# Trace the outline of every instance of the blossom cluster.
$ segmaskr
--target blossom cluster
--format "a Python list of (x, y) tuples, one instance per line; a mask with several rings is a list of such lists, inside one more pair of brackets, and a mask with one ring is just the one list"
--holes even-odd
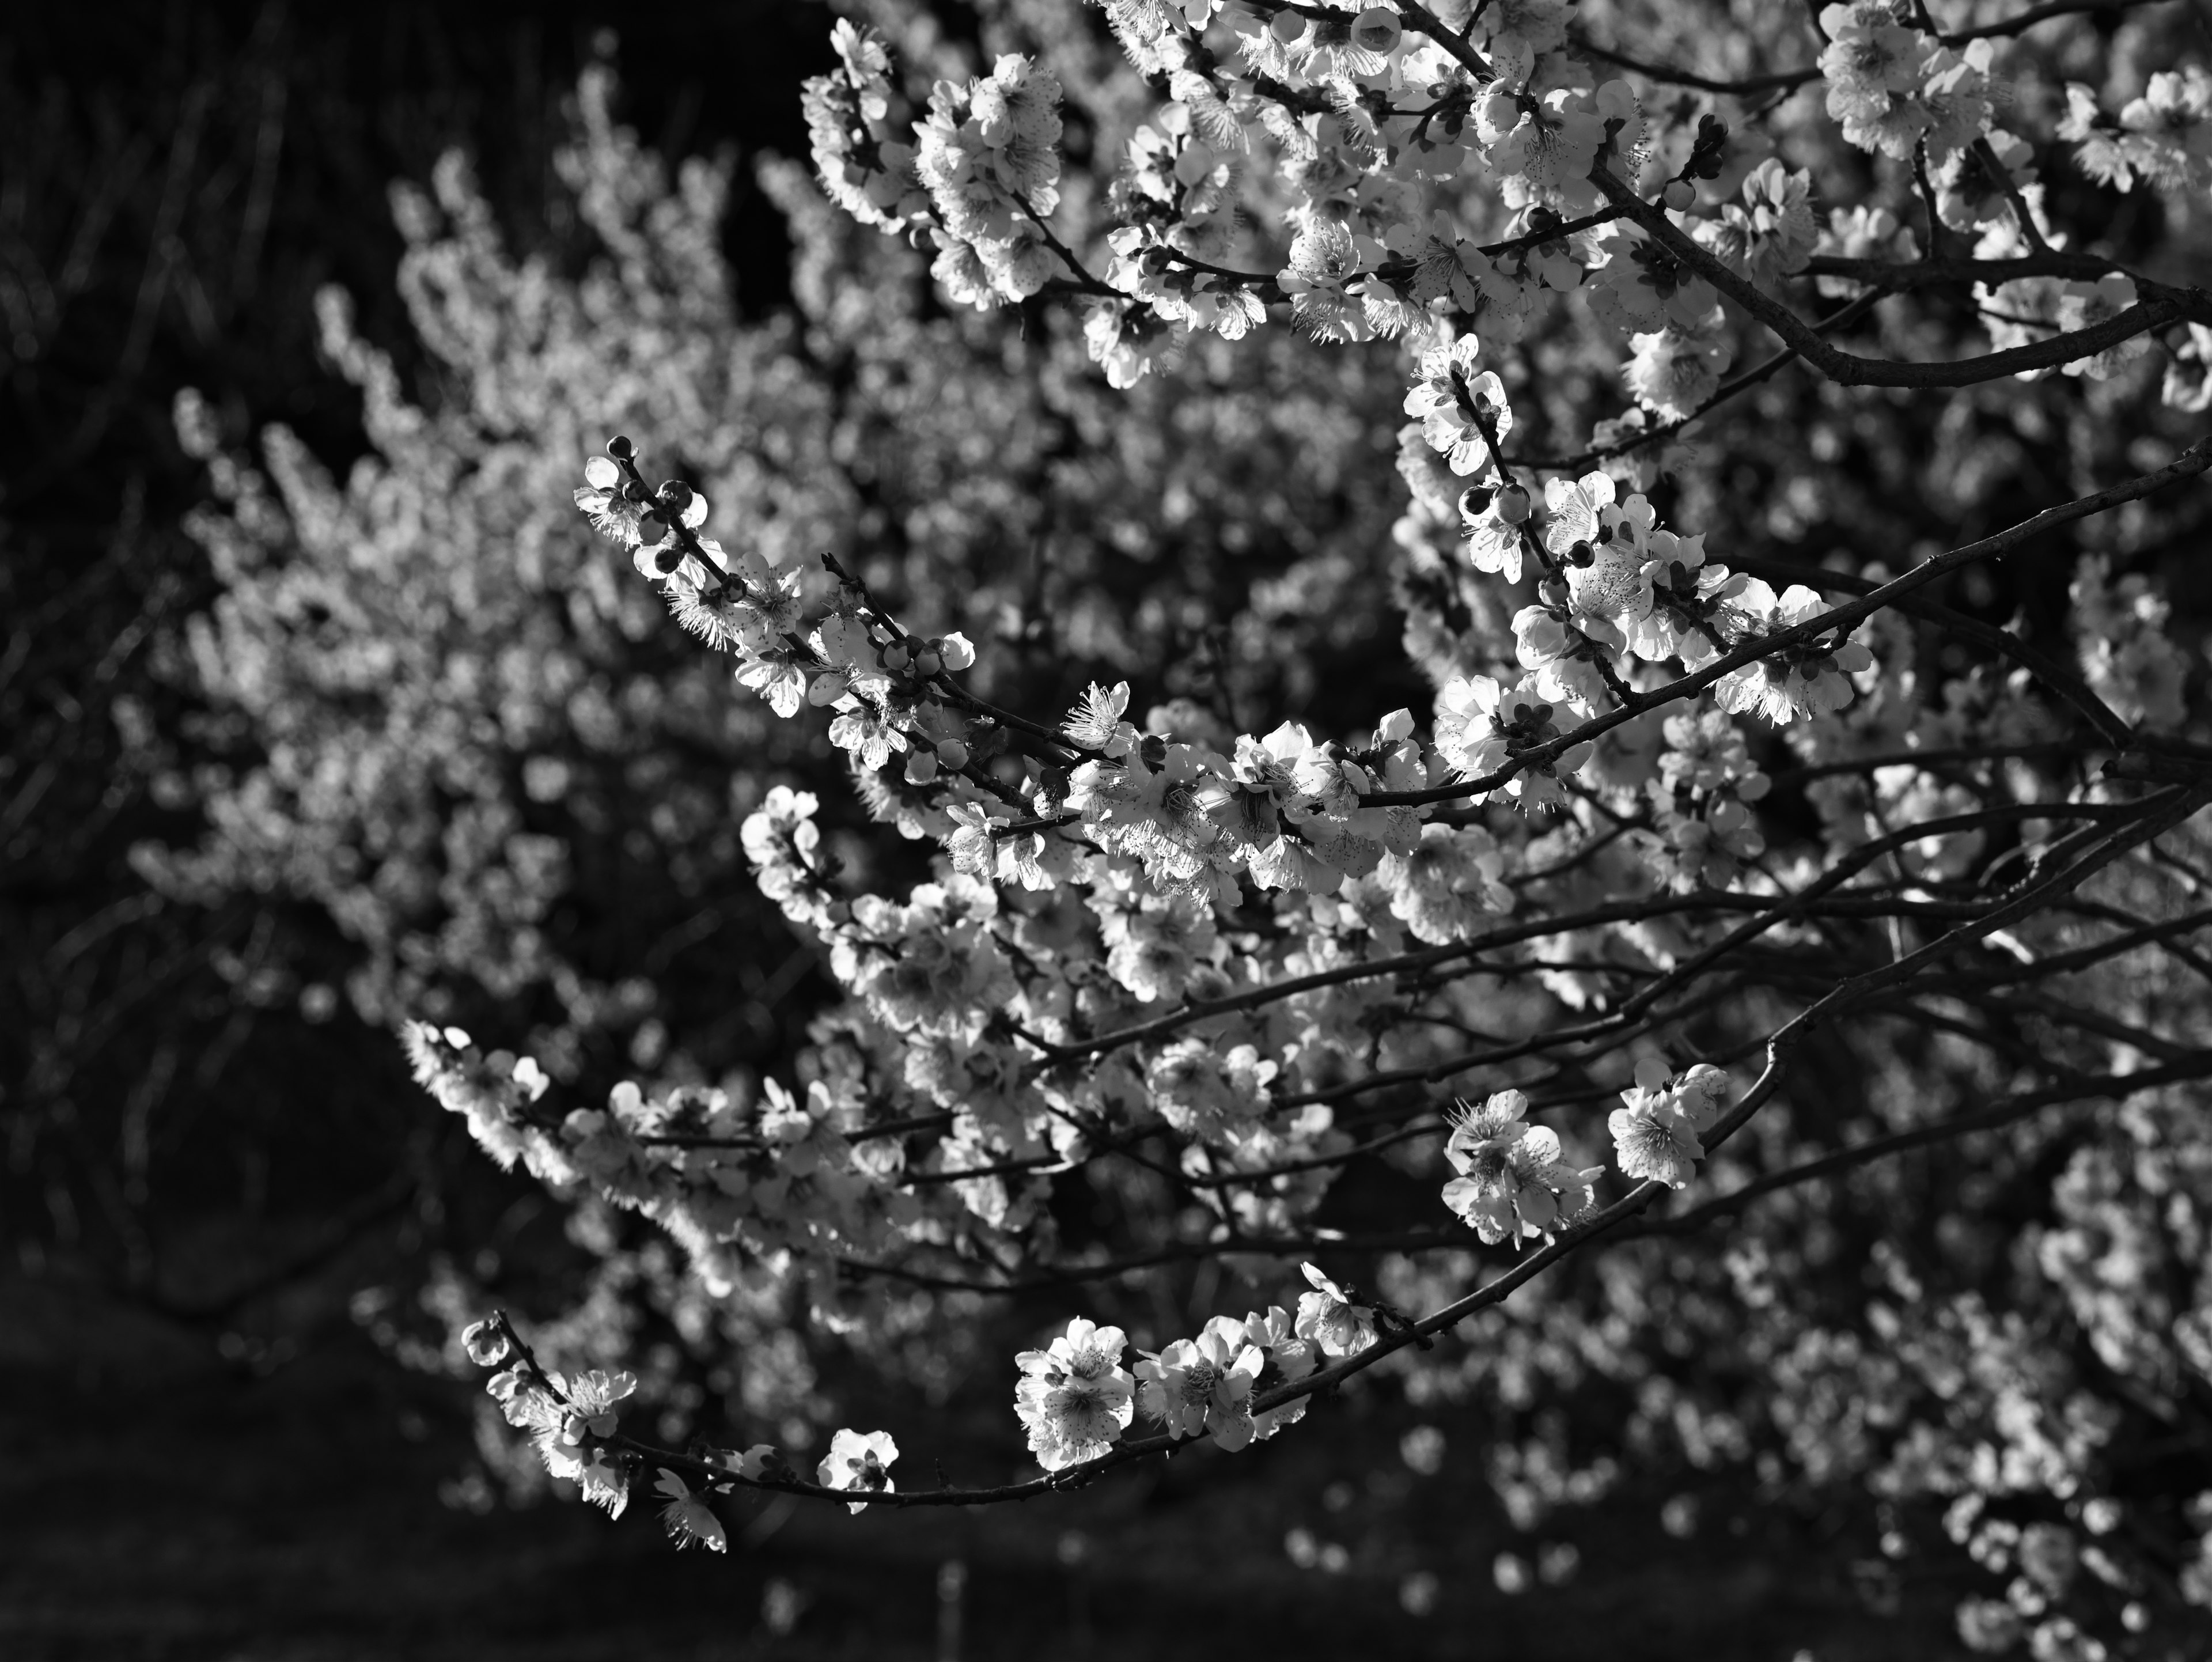
[[(1212, 358), (1278, 318), (1316, 346), (1375, 344), (1406, 370), (1398, 447), (1409, 629), (1434, 702), (1369, 719), (1320, 700), (1273, 724), (1182, 696), (1145, 709), (1132, 680), (1092, 683), (1058, 716), (999, 708), (968, 635), (911, 631), (834, 557), (827, 575), (715, 542), (698, 491), (647, 484), (627, 440), (588, 463), (578, 505), (779, 716), (819, 708), (872, 817), (939, 849), (930, 880), (890, 895), (852, 878), (813, 791), (776, 786), (738, 830), (761, 892), (815, 943), (847, 1001), (817, 1026), (802, 1084), (617, 1086), (604, 1109), (554, 1105), (531, 1066), (425, 1023), (409, 1030), (420, 1076), (496, 1153), (661, 1222), (715, 1286), (761, 1275), (805, 1285), (825, 1320), (852, 1323), (853, 1280), (914, 1260), (966, 1290), (1010, 1263), (1060, 1257), (1057, 1199), (1121, 1155), (1178, 1208), (1148, 1227), (1227, 1258), (1290, 1257), (1316, 1239), (1333, 1179), (1355, 1158), (1391, 1149), (1480, 1244), (1556, 1255), (1711, 1170), (1718, 1141), (1773, 1091), (1741, 1099), (1727, 1068), (1665, 1056), (1747, 1055), (1838, 982), (1836, 932), (1887, 965), (2069, 836), (2136, 807), (2124, 788), (2029, 758), (2081, 749), (2014, 636), (1970, 621), (1960, 638), (2020, 656), (2020, 673), (1954, 673), (1897, 614), (1838, 606), (1887, 575), (1762, 564), (1762, 550), (1828, 509), (1777, 490), (1760, 534), (1709, 555), (1714, 493), (1662, 488), (1663, 441), (1714, 407), (1752, 320), (1782, 332), (1799, 285), (1856, 309), (1911, 286), (1916, 238), (1895, 209), (1814, 210), (1814, 170), (1771, 155), (1731, 175), (1728, 129), (1651, 119), (1626, 81), (1599, 80), (1545, 1), (1417, 10), (1115, 0), (1109, 13), (1133, 62), (1168, 99), (1128, 140), (1126, 170), (1096, 198), (1060, 204), (1058, 82), (1018, 55), (935, 90), (909, 149), (894, 140), (892, 66), (879, 41), (841, 27), (842, 70), (809, 92), (824, 185), (865, 219), (926, 236), (945, 290), (976, 305), (1073, 294), (1092, 357), (1122, 387), (1184, 352)], [(2030, 146), (1994, 125), (2005, 91), (1988, 36), (1939, 40), (1922, 13), (1865, 1), (1823, 10), (1822, 106), (1844, 142), (1897, 172), (1933, 251), (1948, 236), (2023, 274), (1974, 290), (2000, 349), (2109, 325), (2159, 289), (2060, 259)], [(1015, 1415), (1046, 1474), (1123, 1458), (1136, 1425), (1241, 1449), (1303, 1415), (1301, 1383), (1415, 1342), (1422, 1329), (1309, 1266), (1297, 1307), (1222, 1314), (1130, 1363), (1123, 1329), (1082, 1318), (1016, 1359)], [(2062, 700), (2098, 723), (2179, 725), (2193, 673), (2150, 586), (2090, 561), (2076, 583), (2084, 630)], [(1513, 350), (1572, 293), (1632, 401), (1578, 457), (1538, 457), (1567, 421), (1544, 353)], [(842, 1430), (811, 1488), (888, 1495), (894, 1443)], [(1531, 1098), (1566, 1110), (1616, 1093), (1608, 1169), (1569, 1158), (1590, 1129), (1528, 1124)], [(2042, 366), (2111, 382), (2152, 344), (2138, 336)], [(1990, 934), (1988, 949), (2028, 965), (2077, 938), (2044, 921)], [(1786, 775), (1820, 819), (1818, 842), (1764, 807)], [(687, 1479), (669, 1472), (670, 1528), (714, 1544)], [(1497, 1087), (1440, 1119), (1427, 1089), (1468, 1075)], [(2126, 128), (2192, 155), (2189, 122), (2145, 116)], [(1843, 1348), (1825, 1335), (1779, 1364), (1812, 1379)], [(2035, 1597), (2051, 1597), (2060, 1549), (2039, 1536)], [(788, 1466), (745, 1456), (739, 1480), (788, 1483)], [(1639, 1415), (1670, 1412), (1656, 1376), (1638, 1379)], [(2195, 82), (2168, 76), (2154, 96), (2185, 113)], [(2181, 176), (2148, 151), (2125, 166), (2146, 180)], [(1081, 1249), (1071, 1267), (1104, 1281), (1120, 1266)], [(2172, 1045), (2112, 1050), (2117, 1075)]]
[(1602, 1167), (1576, 1169), (1564, 1160), (1557, 1134), (1524, 1123), (1528, 1101), (1522, 1092), (1509, 1090), (1492, 1094), (1479, 1109), (1462, 1105), (1455, 1114), (1445, 1154), (1460, 1175), (1444, 1187), (1443, 1202), (1488, 1244), (1528, 1238), (1552, 1239), (1556, 1230), (1581, 1218), (1593, 1205), (1593, 1186)]

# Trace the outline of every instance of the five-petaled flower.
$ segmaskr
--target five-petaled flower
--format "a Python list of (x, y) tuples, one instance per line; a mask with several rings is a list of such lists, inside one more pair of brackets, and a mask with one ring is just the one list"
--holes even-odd
[[(864, 1434), (842, 1428), (834, 1435), (830, 1451), (817, 1466), (818, 1480), (824, 1488), (871, 1494), (896, 1492), (896, 1486), (887, 1470), (898, 1457), (897, 1446), (890, 1434), (879, 1431)], [(848, 1510), (856, 1514), (866, 1509), (866, 1501), (848, 1502)]]

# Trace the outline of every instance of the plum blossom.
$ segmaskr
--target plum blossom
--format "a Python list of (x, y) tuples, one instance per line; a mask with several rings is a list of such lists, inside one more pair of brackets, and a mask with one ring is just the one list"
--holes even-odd
[(1295, 1327), (1297, 1336), (1316, 1344), (1323, 1354), (1334, 1358), (1356, 1355), (1375, 1342), (1374, 1310), (1353, 1302), (1348, 1293), (1310, 1262), (1301, 1267), (1311, 1290), (1300, 1296)]
[(1703, 535), (1679, 536), (1670, 530), (1654, 530), (1644, 545), (1648, 557), (1641, 569), (1644, 580), (1650, 585), (1650, 606), (1628, 629), (1628, 647), (1639, 658), (1654, 662), (1678, 656), (1688, 668), (1696, 669), (1723, 651), (1718, 630), (1725, 606), (1741, 594), (1750, 580), (1706, 557)]
[(1528, 1102), (1521, 1092), (1510, 1089), (1492, 1094), (1480, 1108), (1461, 1103), (1453, 1113), (1445, 1155), (1459, 1174), (1443, 1190), (1443, 1202), (1488, 1244), (1531, 1238), (1550, 1239), (1559, 1227), (1585, 1214), (1593, 1202), (1592, 1184), (1602, 1168), (1576, 1169), (1565, 1163), (1556, 1134), (1523, 1123)]
[(1249, 1405), (1255, 1382), (1265, 1363), (1265, 1353), (1251, 1342), (1243, 1324), (1222, 1316), (1211, 1318), (1195, 1340), (1176, 1340), (1158, 1353), (1146, 1353), (1136, 1367), (1139, 1409), (1178, 1439), (1212, 1433), (1218, 1446), (1234, 1452), (1249, 1445), (1257, 1434)]
[[(1734, 714), (1755, 713), (1778, 726), (1844, 708), (1855, 693), (1849, 677), (1872, 667), (1872, 653), (1862, 643), (1846, 638), (1825, 642), (1817, 636), (1729, 672), (1714, 686), (1715, 698), (1722, 709)], [(1756, 638), (1803, 624), (1827, 610), (1818, 594), (1804, 585), (1793, 585), (1778, 600), (1766, 584), (1753, 578), (1739, 592), (1731, 618), (1744, 638)]]
[(1030, 1448), (1047, 1470), (1057, 1470), (1106, 1452), (1129, 1423), (1134, 1410), (1133, 1378), (1119, 1363), (1127, 1342), (1121, 1330), (1078, 1318), (1044, 1350), (1022, 1352), (1016, 1360), (1022, 1374), (1016, 1397), (1016, 1409), (1027, 1432)]
[[(2135, 283), (2124, 275), (2113, 273), (2094, 283), (2070, 281), (2063, 284), (2057, 314), (2058, 326), (2070, 332), (2107, 322), (2135, 305), (2138, 300)], [(2065, 374), (2101, 380), (2109, 378), (2125, 364), (2148, 354), (2153, 345), (2148, 332), (2129, 338), (2097, 354), (2072, 361), (2062, 367)]]
[(623, 547), (634, 547), (641, 541), (640, 523), (645, 506), (631, 501), (623, 494), (624, 477), (621, 468), (605, 456), (591, 457), (585, 466), (586, 484), (575, 490), (573, 499), (598, 530)]
[(1405, 399), (1405, 412), (1421, 420), (1424, 437), (1458, 476), (1474, 475), (1492, 466), (1490, 436), (1502, 439), (1512, 430), (1513, 417), (1501, 380), (1494, 371), (1474, 369), (1481, 343), (1469, 334), (1449, 344), (1430, 349), (1422, 358), (1419, 377)]
[[(1319, 1364), (1319, 1347), (1311, 1340), (1297, 1334), (1294, 1316), (1280, 1306), (1271, 1306), (1266, 1312), (1249, 1312), (1244, 1324), (1247, 1342), (1264, 1354), (1265, 1364), (1254, 1389), (1262, 1392), (1278, 1385), (1297, 1381), (1311, 1374)], [(1275, 1408), (1254, 1415), (1254, 1439), (1261, 1441), (1304, 1418), (1310, 1399), (1301, 1395)]]
[(1301, 230), (1291, 244), (1286, 266), (1277, 274), (1277, 283), (1293, 303), (1293, 324), (1303, 335), (1322, 343), (1342, 344), (1370, 339), (1374, 332), (1354, 288), (1367, 265), (1351, 231), (1340, 222), (1322, 219)]
[[(861, 1493), (895, 1493), (896, 1486), (887, 1470), (898, 1457), (897, 1446), (890, 1434), (879, 1431), (864, 1434), (842, 1428), (833, 1437), (830, 1448), (817, 1467), (817, 1479), (824, 1488)], [(855, 1514), (866, 1510), (866, 1501), (848, 1502), (848, 1511)]]
[(1729, 1087), (1726, 1074), (1711, 1064), (1698, 1063), (1680, 1076), (1671, 1074), (1663, 1062), (1649, 1056), (1637, 1065), (1634, 1086), (1621, 1093), (1626, 1107), (1612, 1111), (1607, 1123), (1614, 1141), (1617, 1164), (1626, 1178), (1656, 1180), (1677, 1190), (1686, 1185), (1705, 1152), (1698, 1138), (1717, 1121)]
[(1728, 265), (1760, 285), (1771, 289), (1802, 266), (1813, 250), (1820, 230), (1811, 206), (1811, 175), (1805, 171), (1792, 172), (1771, 156), (1753, 167), (1741, 186), (1741, 202), (1725, 204), (1718, 219), (1699, 222), (1697, 239)]
[(2094, 89), (2077, 82), (2068, 85), (2069, 112), (2058, 129), (2058, 137), (2077, 146), (2077, 160), (2090, 176), (2124, 192), (2140, 178), (2160, 190), (2177, 192), (2212, 187), (2212, 75), (2201, 64), (2153, 72), (2142, 94), (2125, 105), (2116, 119), (2101, 113)]
[(1591, 315), (1618, 334), (1657, 332), (1672, 326), (1697, 327), (1718, 305), (1719, 294), (1708, 279), (1693, 271), (1667, 247), (1632, 228), (1616, 227), (1610, 229), (1594, 245), (1602, 263), (1593, 274), (1586, 294)]
[(678, 1549), (696, 1544), (714, 1552), (726, 1552), (727, 1542), (723, 1526), (701, 1496), (693, 1494), (679, 1476), (664, 1467), (660, 1468), (654, 1489), (667, 1499), (659, 1513), (662, 1525)]
[(1626, 387), (1640, 403), (1668, 421), (1685, 421), (1693, 415), (1719, 390), (1720, 376), (1733, 357), (1723, 314), (1717, 306), (1692, 325), (1671, 324), (1662, 331), (1633, 337), (1632, 357), (1623, 374)]
[(1668, 747), (1658, 759), (1658, 776), (1646, 782), (1654, 824), (1631, 835), (1641, 855), (1674, 892), (1690, 892), (1699, 887), (1726, 888), (1735, 882), (1747, 863), (1762, 853), (1765, 845), (1750, 807), (1767, 794), (1772, 782), (1751, 762), (1742, 733), (1724, 712), (1711, 710), (1670, 715), (1662, 726)]
[(578, 1482), (585, 1498), (618, 1518), (628, 1503), (629, 1477), (623, 1466), (611, 1458), (603, 1440), (614, 1436), (618, 1422), (617, 1404), (636, 1391), (636, 1376), (626, 1371), (589, 1370), (570, 1377), (555, 1373), (538, 1384), (519, 1367), (495, 1377), (487, 1388), (501, 1407), (508, 1423), (530, 1433), (550, 1476)]
[[(1556, 707), (1532, 675), (1510, 688), (1488, 676), (1456, 677), (1440, 691), (1437, 703), (1437, 741), (1439, 752), (1465, 777), (1483, 777), (1548, 742), (1557, 734)], [(1554, 758), (1528, 764), (1498, 787), (1526, 809), (1554, 805), (1564, 798), (1559, 781), (1580, 772), (1594, 751), (1585, 741), (1569, 747)]]
[(1434, 945), (1471, 939), (1485, 920), (1512, 910), (1513, 893), (1501, 880), (1506, 858), (1493, 837), (1480, 826), (1454, 827), (1431, 823), (1423, 827), (1420, 843), (1407, 853), (1386, 855), (1376, 876), (1389, 892), (1390, 914), (1406, 923), (1415, 939)]
[(1935, 46), (1925, 36), (1901, 23), (1883, 0), (1855, 0), (1826, 6), (1819, 18), (1828, 43), (1819, 60), (1826, 81), (1826, 113), (1843, 125), (1846, 138), (1855, 145), (1899, 157), (1911, 155), (1912, 145), (1929, 124), (1928, 114), (1913, 98)]
[(1600, 99), (1579, 89), (1559, 88), (1538, 97), (1500, 83), (1476, 106), (1477, 129), (1490, 167), (1500, 176), (1522, 175), (1541, 190), (1557, 190), (1586, 180), (1606, 139), (1607, 117), (1615, 113)]

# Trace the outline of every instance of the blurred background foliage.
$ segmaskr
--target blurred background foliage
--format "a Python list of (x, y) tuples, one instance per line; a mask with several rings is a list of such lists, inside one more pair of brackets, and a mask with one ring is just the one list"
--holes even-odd
[[(774, 782), (819, 789), (839, 852), (875, 887), (919, 874), (928, 847), (878, 835), (808, 721), (778, 722), (686, 642), (567, 503), (583, 458), (617, 429), (709, 495), (721, 524), (799, 561), (832, 548), (911, 621), (987, 639), (981, 691), (1018, 709), (1052, 708), (1093, 677), (1244, 727), (1420, 704), (1483, 603), (1401, 531), (1396, 362), (1267, 335), (1109, 393), (1065, 313), (948, 314), (915, 253), (826, 210), (805, 173), (796, 83), (829, 63), (827, 9), (768, 0), (651, 8), (391, 5), (344, 12), (180, 1), (47, 12), (0, 27), (0, 1334), (11, 1476), (0, 1629), (45, 1654), (594, 1655), (643, 1641), (703, 1653), (927, 1654), (939, 1558), (971, 1558), (970, 1653), (1139, 1641), (1165, 1656), (1241, 1643), (1384, 1643), (1393, 1654), (1463, 1654), (1468, 1622), (1544, 1657), (1944, 1653), (1955, 1588), (1877, 1549), (1899, 1520), (1870, 1501), (1742, 1469), (1740, 1428), (1694, 1402), (1830, 1364), (1811, 1318), (1786, 1356), (1728, 1351), (1700, 1310), (1792, 1266), (1752, 1253), (1716, 1282), (1650, 1244), (1620, 1301), (1680, 1333), (1674, 1379), (1581, 1371), (1500, 1318), (1465, 1368), (1362, 1393), (1320, 1436), (1214, 1472), (1205, 1451), (1036, 1519), (756, 1519), (730, 1564), (669, 1560), (657, 1536), (562, 1508), (488, 1518), (535, 1488), (483, 1426), (452, 1341), (457, 1317), (493, 1298), (577, 1355), (623, 1355), (646, 1374), (667, 1437), (780, 1435), (918, 1390), (933, 1411), (1066, 1306), (1056, 1292), (1007, 1310), (915, 1298), (861, 1352), (805, 1332), (775, 1300), (706, 1301), (649, 1230), (497, 1172), (407, 1080), (390, 1026), (413, 1011), (530, 1048), (586, 1097), (629, 1073), (734, 1083), (788, 1073), (830, 983), (745, 873), (734, 827)], [(1668, 490), (1669, 516), (1729, 526), (1729, 558), (1887, 560), (1974, 535), (2130, 470), (2130, 424), (2097, 417), (2103, 384), (2001, 385), (1940, 401), (1835, 393), (1785, 374), (1706, 429)], [(900, 8), (901, 45), (922, 65), (1041, 41), (1069, 87), (1071, 156), (1113, 153), (1142, 98), (1091, 11), (1052, 0)], [(1966, 575), (1946, 603), (2063, 641), (2071, 550), (2055, 545)], [(2201, 510), (2130, 523), (2138, 573), (2159, 579), (2193, 642), (2208, 606)], [(1911, 1282), (1850, 1219), (1815, 1218), (1840, 1305)], [(2032, 1218), (2075, 1145), (2056, 1143), (1992, 1180), (1991, 1229)], [(1340, 1222), (1393, 1222), (1407, 1179), (1379, 1161), (1346, 1179)], [(1540, 420), (1575, 433), (1618, 405), (1564, 359)], [(1804, 1109), (1854, 1123), (1886, 1086), (1840, 1056)], [(947, 1459), (1003, 1460), (1010, 1417), (933, 1426)], [(144, 1595), (92, 1619), (92, 1591), (119, 1555), (148, 1568)], [(2107, 231), (2123, 257), (2172, 239), (2142, 193)], [(1886, 344), (1917, 356), (1957, 329), (1933, 301)], [(1799, 1440), (1816, 1452), (1866, 1438), (1835, 1403)], [(267, 1624), (219, 1610), (251, 1586), (283, 1607)], [(1626, 1422), (1672, 1429), (1621, 1470)]]

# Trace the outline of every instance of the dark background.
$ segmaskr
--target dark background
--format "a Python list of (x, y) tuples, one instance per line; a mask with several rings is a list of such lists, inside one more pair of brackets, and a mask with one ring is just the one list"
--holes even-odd
[[(1497, 1647), (1540, 1658), (1899, 1654), (1823, 1545), (1840, 1522), (1725, 1511), (1695, 1544), (1669, 1537), (1644, 1512), (1581, 1544), (1619, 1572), (1509, 1599), (1492, 1590), (1491, 1557), (1507, 1534), (1471, 1465), (1407, 1497), (1392, 1432), (1354, 1405), (1326, 1440), (1259, 1452), (1212, 1484), (1206, 1454), (1101, 1494), (988, 1519), (761, 1513), (726, 1560), (673, 1555), (652, 1525), (556, 1504), (483, 1513), (448, 1502), (470, 1448), (469, 1385), (402, 1366), (355, 1315), (362, 1287), (413, 1288), (441, 1254), (467, 1252), (538, 1191), (495, 1172), (410, 1083), (387, 1032), (240, 997), (238, 970), (279, 934), (294, 959), (343, 959), (327, 917), (279, 902), (198, 912), (155, 904), (125, 860), (137, 840), (190, 841), (189, 817), (161, 809), (122, 755), (112, 712), (130, 698), (174, 727), (180, 694), (149, 671), (149, 642), (215, 593), (201, 551), (178, 527), (204, 488), (170, 425), (173, 393), (196, 386), (237, 429), (282, 420), (337, 469), (362, 450), (358, 396), (319, 360), (312, 298), (327, 283), (355, 295), (363, 334), (421, 373), (392, 277), (401, 251), (385, 188), (463, 145), (514, 240), (568, 258), (549, 166), (562, 100), (592, 54), (611, 52), (627, 90), (623, 117), (672, 158), (728, 146), (804, 154), (796, 82), (827, 64), (828, 11), (787, 0), (649, 7), (118, 3), (15, 11), (0, 44), (0, 1654), (14, 1657), (531, 1657), (934, 1654), (939, 1562), (968, 1559), (967, 1654), (1334, 1649), (1443, 1656)], [(1296, 1568), (1281, 1551), (1286, 1527), (1351, 1543), (1379, 1508), (1397, 1529), (1442, 1531), (1467, 1555), (1425, 1621), (1401, 1614), (1395, 1580)], [(787, 246), (776, 213), (741, 186), (725, 232), (744, 307), (765, 313), (786, 299)], [(523, 1224), (512, 1254), (560, 1275), (558, 1232)], [(1940, 1631), (1948, 1599), (1922, 1589)]]

